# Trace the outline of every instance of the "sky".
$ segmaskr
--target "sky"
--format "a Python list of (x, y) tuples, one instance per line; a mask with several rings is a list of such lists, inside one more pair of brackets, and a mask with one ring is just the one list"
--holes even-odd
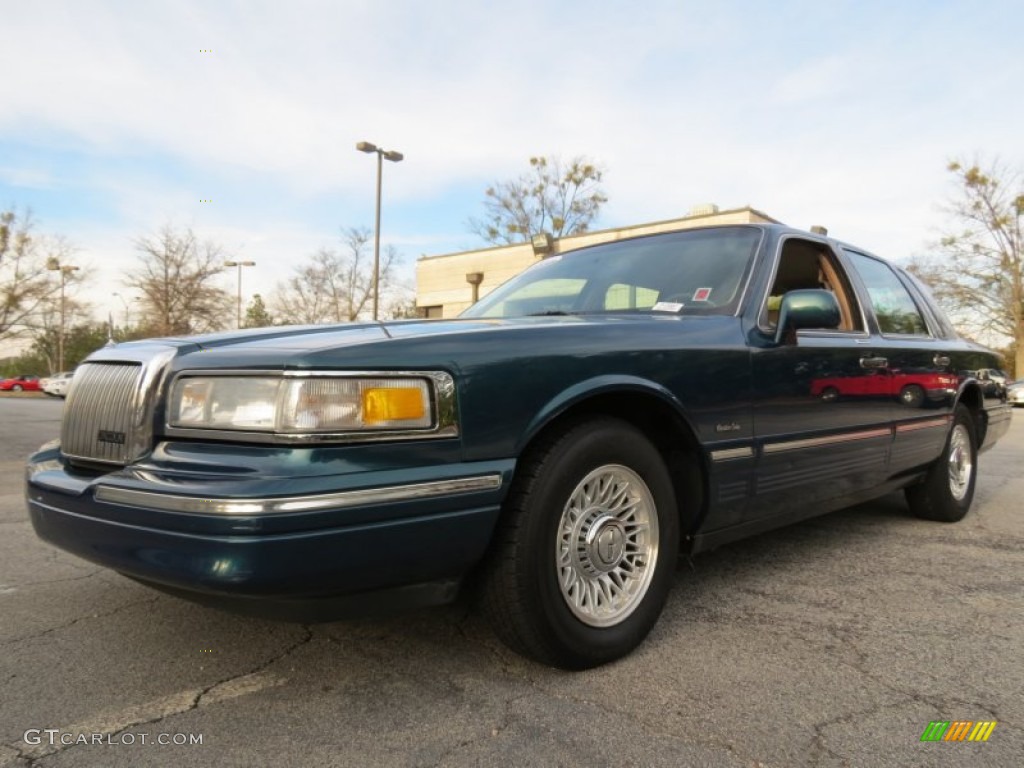
[[(0, 208), (32, 209), (39, 231), (63, 235), (74, 247), (73, 261), (90, 275), (84, 294), (100, 317), (125, 311), (112, 292), (132, 297), (120, 280), (139, 263), (134, 241), (169, 224), (222, 244), (229, 257), (257, 262), (243, 274), (243, 292), (268, 294), (317, 248), (337, 246), (342, 228), (373, 226), (377, 159), (354, 149), (359, 140), (404, 153), (403, 163), (384, 163), (381, 241), (395, 246), (403, 257), (402, 281), (413, 287), (416, 258), (481, 247), (466, 220), (481, 215), (485, 187), (525, 172), (530, 155), (587, 156), (604, 168), (608, 202), (593, 229), (675, 218), (706, 202), (728, 209), (750, 205), (793, 226), (826, 225), (832, 235), (897, 261), (925, 251), (947, 223), (940, 208), (954, 190), (946, 166), (952, 158), (1000, 159), (1014, 169), (1023, 167), (1024, 5), (1017, 0), (978, 2), (835, 0), (828, 2), (532, 0), (440, 0), (228, 1), (0, 0)], [(234, 270), (222, 276), (224, 290), (235, 291)]]

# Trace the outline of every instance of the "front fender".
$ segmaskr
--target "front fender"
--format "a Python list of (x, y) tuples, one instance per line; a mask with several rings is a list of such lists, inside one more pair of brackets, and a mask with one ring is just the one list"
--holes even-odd
[(679, 399), (669, 390), (660, 384), (639, 377), (624, 375), (601, 375), (578, 382), (564, 390), (546, 403), (533, 417), (516, 444), (516, 455), (520, 455), (527, 445), (550, 423), (577, 405), (595, 397), (613, 394), (637, 394), (653, 397), (670, 407), (693, 434), (697, 433), (692, 419)]

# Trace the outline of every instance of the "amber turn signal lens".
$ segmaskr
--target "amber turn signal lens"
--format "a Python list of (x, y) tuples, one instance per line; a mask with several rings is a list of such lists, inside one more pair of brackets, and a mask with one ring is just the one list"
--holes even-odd
[(399, 421), (414, 421), (423, 419), (425, 412), (422, 388), (367, 388), (362, 391), (363, 419), (365, 423), (377, 423)]

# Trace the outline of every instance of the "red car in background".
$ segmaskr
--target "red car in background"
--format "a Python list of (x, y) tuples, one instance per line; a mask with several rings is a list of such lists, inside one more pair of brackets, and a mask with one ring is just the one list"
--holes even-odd
[(898, 398), (901, 404), (913, 407), (920, 407), (927, 401), (941, 400), (954, 396), (957, 390), (959, 379), (955, 374), (935, 371), (907, 372), (896, 369), (879, 368), (871, 370), (857, 376), (838, 376), (817, 378), (811, 381), (811, 394), (827, 401), (833, 401), (842, 396), (889, 396)]
[(0, 391), (39, 391), (41, 387), (39, 377), (34, 375), (19, 375), (13, 377), (0, 380)]

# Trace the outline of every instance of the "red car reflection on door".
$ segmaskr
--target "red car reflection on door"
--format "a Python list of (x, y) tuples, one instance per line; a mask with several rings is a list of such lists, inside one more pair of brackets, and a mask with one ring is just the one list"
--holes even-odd
[(904, 405), (915, 407), (922, 406), (925, 402), (943, 400), (955, 394), (958, 383), (958, 377), (950, 373), (929, 371), (919, 372), (908, 372), (897, 369), (882, 368), (869, 371), (859, 376), (832, 376), (813, 379), (811, 383), (811, 394), (827, 402), (836, 400), (840, 397), (865, 396), (895, 397)]

